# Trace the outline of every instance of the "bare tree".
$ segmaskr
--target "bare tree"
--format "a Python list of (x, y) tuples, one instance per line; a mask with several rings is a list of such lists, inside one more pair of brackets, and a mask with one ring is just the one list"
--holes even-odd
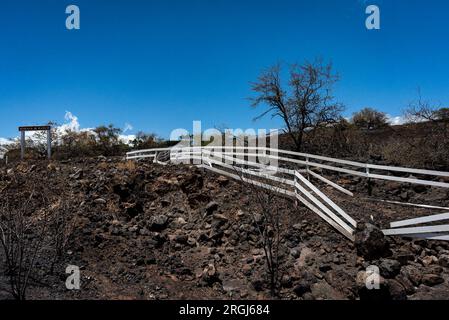
[(251, 201), (256, 204), (259, 209), (257, 212), (252, 212), (252, 218), (260, 237), (262, 244), (270, 288), (270, 293), (273, 297), (278, 296), (279, 292), (281, 275), (280, 270), (282, 262), (280, 251), (280, 245), (282, 241), (282, 234), (280, 216), (281, 218), (281, 210), (277, 203), (278, 197), (274, 190), (265, 189), (252, 182), (246, 177), (242, 168), (234, 165), (234, 173), (240, 177), (241, 186), (245, 191), (249, 191)]
[(259, 95), (251, 99), (253, 108), (265, 104), (268, 108), (255, 119), (259, 119), (270, 113), (272, 117), (280, 117), (283, 121), (285, 125), (285, 131), (294, 143), (297, 151), (302, 151), (304, 135), (307, 130), (311, 130), (334, 123), (340, 120), (342, 112), (344, 108), (342, 104), (335, 102), (332, 93), (333, 85), (339, 80), (339, 76), (332, 71), (332, 64), (325, 64), (321, 59), (317, 59), (313, 62), (306, 62), (300, 65), (295, 64), (290, 67), (290, 76), (287, 87), (281, 80), (281, 66), (278, 64), (262, 72), (257, 81), (252, 84), (252, 90)]
[(48, 214), (43, 212), (39, 219), (29, 214), (28, 209), (33, 198), (36, 194), (32, 191), (29, 197), (23, 204), (13, 206), (6, 202), (0, 209), (0, 244), (3, 250), (6, 269), (6, 272), (9, 278), (11, 293), (15, 299), (21, 300), (25, 300), (27, 290), (32, 272), (35, 271), (36, 262), (40, 255), (47, 239)]
[(425, 129), (425, 134), (417, 137), (413, 139), (413, 144), (406, 154), (409, 156), (414, 153), (414, 157), (410, 157), (419, 163), (419, 165), (440, 170), (447, 170), (449, 167), (449, 108), (442, 108), (441, 105), (429, 101), (422, 98), (420, 89), (418, 89), (418, 98), (410, 103), (403, 113), (409, 123), (417, 123), (424, 122), (419, 127)]
[(70, 206), (67, 201), (59, 201), (57, 206), (55, 206), (54, 210), (50, 210), (51, 214), (51, 218), (48, 224), (48, 229), (51, 250), (53, 253), (53, 259), (51, 263), (50, 270), (51, 275), (54, 271), (54, 267), (57, 261), (62, 257), (67, 245), (71, 235), (75, 226), (74, 221), (70, 216), (71, 216)]
[(439, 105), (438, 106), (433, 104), (430, 101), (422, 99), (421, 91), (418, 87), (418, 99), (414, 101), (409, 104), (405, 111), (405, 118), (410, 122), (418, 122), (427, 121), (436, 122), (449, 123), (449, 108), (444, 108)]
[(252, 195), (253, 199), (257, 202), (263, 217), (261, 221), (255, 218), (253, 213), (253, 218), (262, 240), (265, 260), (270, 282), (270, 292), (273, 297), (278, 295), (280, 280), (281, 279), (280, 268), (281, 263), (280, 254), (281, 232), (280, 215), (279, 208), (275, 204), (276, 195), (271, 191), (261, 189), (256, 187), (257, 188), (253, 188)]

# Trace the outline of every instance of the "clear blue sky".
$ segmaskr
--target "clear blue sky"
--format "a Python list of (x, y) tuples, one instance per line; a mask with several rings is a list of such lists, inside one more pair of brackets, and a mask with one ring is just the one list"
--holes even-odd
[[(449, 106), (449, 1), (440, 0), (383, 0), (373, 1), (353, 0), (315, 1), (259, 0), (95, 0), (1, 0), (0, 7), (0, 138), (17, 136), (17, 126), (45, 123), (52, 120), (62, 123), (65, 111), (70, 111), (79, 118), (82, 128), (111, 123), (121, 127), (128, 121), (136, 130), (153, 131), (166, 138), (172, 129), (182, 127), (191, 130), (192, 120), (202, 120), (204, 128), (223, 125), (233, 128), (275, 128), (280, 123), (269, 118), (255, 123), (251, 120), (259, 113), (250, 108), (247, 97), (251, 96), (250, 85), (262, 69), (279, 61), (298, 62), (319, 56), (332, 61), (342, 78), (336, 89), (335, 96), (347, 106), (346, 116), (365, 106), (374, 107), (393, 115), (398, 115), (408, 102), (416, 97), (416, 88), (420, 86), (425, 97)], [(378, 4), (381, 10), (381, 31), (365, 30), (365, 9), (368, 4)], [(71, 32), (65, 28), (65, 7), (70, 4), (77, 4), (81, 11), (81, 30)]]

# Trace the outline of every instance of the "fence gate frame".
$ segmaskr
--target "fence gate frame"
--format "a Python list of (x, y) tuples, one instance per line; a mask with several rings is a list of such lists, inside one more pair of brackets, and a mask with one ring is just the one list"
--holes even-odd
[(21, 147), (21, 160), (25, 159), (24, 158), (25, 152), (25, 146), (26, 142), (25, 137), (25, 132), (30, 131), (47, 131), (47, 153), (48, 159), (51, 159), (51, 127), (50, 125), (47, 125), (43, 126), (20, 126), (18, 129), (21, 134), (21, 143), (20, 141)]

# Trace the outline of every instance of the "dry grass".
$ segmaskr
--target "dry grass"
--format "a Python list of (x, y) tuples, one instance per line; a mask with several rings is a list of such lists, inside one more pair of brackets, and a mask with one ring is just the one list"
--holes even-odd
[(116, 165), (117, 169), (130, 172), (134, 172), (136, 170), (136, 166), (135, 161), (133, 161), (129, 160), (125, 162), (121, 162)]

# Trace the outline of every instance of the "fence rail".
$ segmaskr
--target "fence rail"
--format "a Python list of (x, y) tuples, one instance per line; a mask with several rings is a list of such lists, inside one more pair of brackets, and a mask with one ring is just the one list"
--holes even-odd
[(449, 213), (442, 213), (433, 215), (415, 218), (397, 221), (390, 223), (390, 229), (383, 230), (384, 234), (389, 235), (397, 235), (421, 238), (425, 239), (436, 240), (449, 240), (449, 224), (431, 225), (424, 225), (430, 223), (436, 223), (442, 221), (449, 220)]
[[(275, 149), (263, 147), (215, 146), (205, 146), (201, 147), (188, 147), (176, 148), (178, 147), (132, 151), (127, 153), (127, 159), (155, 158), (160, 152), (169, 151), (172, 155), (178, 153), (189, 154), (196, 153), (202, 155), (204, 151), (208, 151), (213, 155), (223, 154), (227, 156), (237, 157), (256, 157), (259, 159), (268, 159), (303, 166), (307, 168), (316, 168), (358, 176), (366, 178), (393, 181), (404, 183), (419, 184), (437, 187), (449, 188), (449, 183), (440, 181), (421, 179), (414, 177), (404, 177), (396, 176), (392, 174), (397, 172), (422, 175), (431, 176), (435, 179), (442, 178), (449, 178), (449, 172), (410, 168), (378, 165), (358, 162), (327, 157), (279, 149)], [(373, 170), (380, 171), (387, 171), (388, 174), (383, 174), (372, 172)], [(288, 155), (303, 159), (280, 156), (280, 154)], [(310, 161), (311, 159), (328, 163), (322, 163)], [(335, 165), (343, 165), (346, 167), (337, 166)], [(250, 152), (255, 150), (255, 153)], [(364, 171), (359, 170), (364, 169)]]
[[(303, 204), (350, 240), (354, 241), (354, 232), (357, 225), (356, 221), (347, 213), (309, 181), (310, 177), (317, 179), (352, 197), (353, 193), (313, 171), (311, 169), (316, 168), (368, 178), (395, 181), (403, 183), (414, 183), (437, 187), (449, 188), (449, 183), (440, 181), (418, 179), (414, 177), (399, 177), (390, 174), (397, 172), (432, 176), (433, 180), (449, 176), (448, 172), (369, 164), (302, 153), (285, 150), (262, 147), (216, 146), (207, 146), (203, 147), (184, 147), (160, 148), (128, 152), (125, 159), (151, 159), (155, 162), (165, 164), (169, 161), (174, 163), (185, 162), (195, 164), (204, 169), (266, 189), (297, 200)], [(393, 222), (390, 229), (383, 230), (385, 235), (402, 235), (423, 237), (429, 239), (436, 239), (449, 240), (449, 235), (440, 232), (449, 232), (449, 225), (400, 228), (395, 227), (440, 220), (446, 218), (448, 214), (432, 216)], [(388, 175), (373, 172), (369, 170), (387, 171)], [(268, 159), (278, 161), (276, 165), (270, 165)], [(279, 154), (297, 157), (301, 159), (279, 156)], [(291, 168), (291, 164), (300, 165), (299, 167)], [(282, 167), (279, 163), (286, 163), (287, 167)], [(304, 177), (301, 173), (307, 174), (308, 179)], [(275, 176), (280, 174), (284, 177)], [(314, 161), (328, 162), (323, 163)]]
[[(174, 152), (171, 157), (171, 162), (195, 161), (199, 163), (199, 167), (238, 180), (293, 198), (299, 201), (322, 218), (345, 236), (352, 241), (354, 240), (354, 231), (357, 224), (354, 220), (337, 205), (304, 177), (299, 172), (307, 173), (307, 170), (294, 170), (284, 169), (277, 172), (266, 173), (273, 169), (279, 169), (253, 162), (231, 157), (222, 152), (217, 152), (205, 149), (200, 150), (196, 149), (191, 149), (178, 152)], [(276, 177), (273, 173), (282, 173), (289, 176), (289, 178)], [(257, 179), (264, 179), (264, 182), (256, 180)]]

